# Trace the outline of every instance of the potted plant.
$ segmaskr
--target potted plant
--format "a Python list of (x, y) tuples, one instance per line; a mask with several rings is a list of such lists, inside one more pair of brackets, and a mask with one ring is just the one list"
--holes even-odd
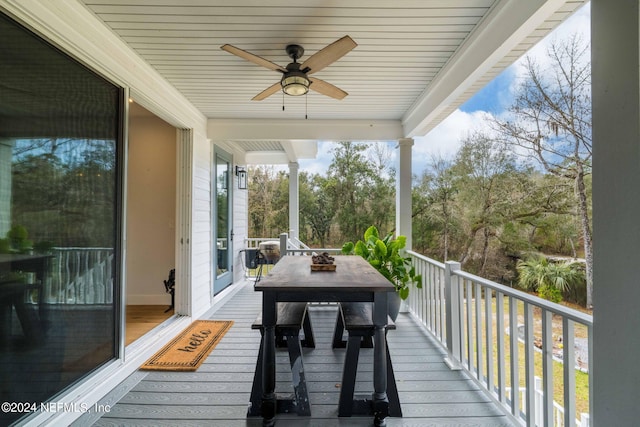
[(422, 277), (416, 273), (410, 257), (402, 255), (402, 251), (406, 244), (406, 236), (401, 235), (394, 238), (391, 232), (381, 239), (376, 226), (370, 226), (364, 234), (364, 239), (356, 243), (350, 242), (345, 243), (342, 248), (342, 254), (353, 254), (361, 256), (365, 259), (395, 286), (396, 292), (394, 297), (390, 298), (389, 311), (391, 318), (395, 320), (399, 312), (401, 300), (405, 300), (409, 296), (410, 285), (415, 284), (417, 288), (422, 288)]

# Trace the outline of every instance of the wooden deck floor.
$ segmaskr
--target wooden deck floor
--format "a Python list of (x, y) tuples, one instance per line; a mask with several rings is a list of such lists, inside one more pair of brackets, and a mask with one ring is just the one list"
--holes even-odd
[[(253, 291), (252, 286), (246, 286), (213, 315), (213, 319), (235, 320), (235, 324), (213, 351), (196, 373), (138, 371), (122, 384), (120, 390), (128, 390), (111, 409), (93, 424), (97, 426), (261, 426), (261, 418), (245, 418), (258, 349), (259, 332), (250, 330), (250, 325), (260, 310), (260, 294)], [(390, 332), (388, 337), (404, 418), (388, 418), (387, 426), (512, 426), (510, 419), (462, 372), (449, 370), (443, 361), (445, 354), (407, 314), (401, 314), (397, 322), (397, 330)], [(316, 349), (305, 349), (304, 360), (312, 411), (312, 418), (289, 415), (278, 415), (276, 426), (371, 426), (371, 418), (337, 418), (337, 406), (345, 349), (331, 350), (331, 339), (336, 313), (335, 308), (326, 306), (310, 310), (316, 342)], [(362, 349), (355, 392), (371, 391), (372, 354), (370, 349)], [(280, 350), (278, 354), (278, 391), (284, 391), (290, 374), (286, 350)], [(87, 425), (87, 418), (78, 421), (77, 425)]]

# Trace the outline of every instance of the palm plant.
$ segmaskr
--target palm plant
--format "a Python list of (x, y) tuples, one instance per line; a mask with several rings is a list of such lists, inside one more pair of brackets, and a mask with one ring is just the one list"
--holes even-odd
[(577, 262), (551, 262), (545, 257), (539, 256), (530, 258), (527, 260), (519, 260), (516, 267), (518, 274), (518, 283), (522, 288), (538, 292), (544, 295), (548, 294), (549, 289), (555, 289), (564, 294), (585, 281), (584, 271)]

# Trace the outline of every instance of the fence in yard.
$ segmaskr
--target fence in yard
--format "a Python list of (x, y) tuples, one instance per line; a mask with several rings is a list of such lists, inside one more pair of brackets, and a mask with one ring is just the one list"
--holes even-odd
[[(544, 392), (542, 388), (542, 379), (536, 375), (534, 383), (535, 389), (535, 412), (534, 410), (535, 425), (542, 426), (543, 414)], [(553, 427), (563, 427), (565, 424), (565, 409), (558, 402), (554, 401), (553, 404)], [(590, 427), (590, 415), (582, 412), (580, 419), (576, 419), (576, 427)], [(527, 395), (525, 387), (520, 387), (519, 391), (522, 408), (526, 405), (526, 397)], [(507, 392), (510, 393), (510, 388), (507, 388)]]
[[(589, 375), (593, 344), (593, 322), (591, 316), (462, 271), (456, 262), (439, 263), (414, 252), (408, 251), (417, 270), (423, 277), (423, 289), (411, 289), (407, 304), (410, 311), (441, 343), (448, 351), (447, 364), (454, 369), (464, 369), (517, 419), (529, 426), (585, 426), (583, 419), (587, 421), (592, 403), (588, 392), (577, 401), (576, 372), (587, 390), (592, 390), (593, 375)], [(520, 396), (512, 396), (512, 390), (521, 390)], [(539, 376), (540, 387), (536, 388), (536, 376)], [(558, 422), (558, 412), (562, 412), (562, 422)], [(581, 421), (575, 419), (579, 412)]]

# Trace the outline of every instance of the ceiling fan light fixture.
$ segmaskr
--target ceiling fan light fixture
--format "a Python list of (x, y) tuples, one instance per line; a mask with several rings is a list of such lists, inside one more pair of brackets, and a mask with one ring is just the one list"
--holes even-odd
[(285, 74), (281, 80), (281, 84), (283, 92), (291, 96), (299, 96), (307, 94), (309, 90), (310, 81), (304, 73), (296, 71), (292, 71)]

